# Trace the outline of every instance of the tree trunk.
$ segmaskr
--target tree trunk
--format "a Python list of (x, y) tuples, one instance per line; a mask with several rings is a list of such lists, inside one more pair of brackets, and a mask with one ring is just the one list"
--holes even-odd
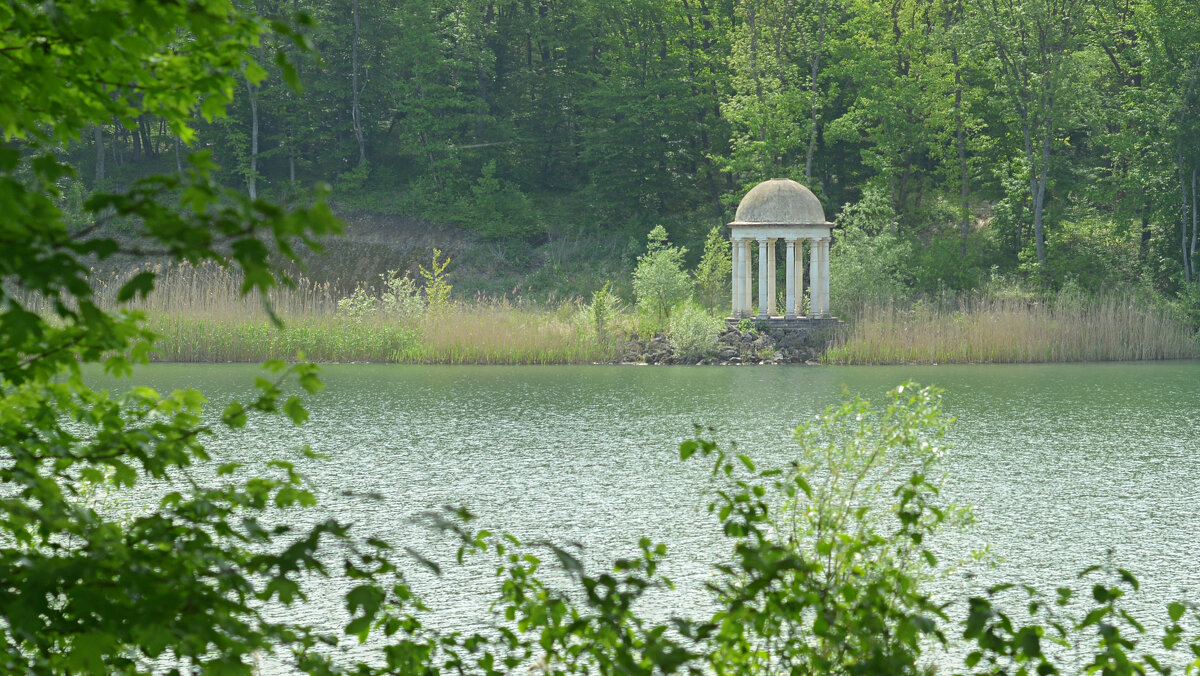
[[(755, 85), (756, 100), (761, 108), (764, 97), (757, 61), (758, 36), (757, 19), (757, 8), (753, 0), (746, 3), (747, 24), (750, 30), (750, 66)], [(765, 121), (760, 121), (760, 142), (765, 141)], [(762, 109), (758, 112), (762, 114)]]
[(259, 120), (256, 91), (256, 87), (247, 81), (246, 85), (248, 90), (251, 109), (251, 146), (249, 171), (247, 175), (247, 181), (248, 193), (251, 199), (257, 199), (256, 181), (257, 177), (257, 162), (259, 135)]
[(821, 2), (818, 9), (818, 31), (817, 38), (810, 61), (810, 88), (811, 92), (810, 107), (810, 120), (809, 141), (805, 164), (805, 176), (806, 182), (812, 183), (812, 169), (818, 137), (817, 130), (819, 106), (818, 86), (820, 69), (821, 53), (826, 26), (827, 10), (826, 2)]
[(139, 135), (141, 139), (141, 145), (143, 149), (143, 156), (149, 159), (155, 157), (155, 151), (152, 144), (149, 126), (145, 119), (144, 115), (138, 117), (137, 127), (134, 131), (135, 135)]
[(366, 164), (365, 143), (361, 119), (360, 100), (361, 91), (359, 83), (359, 60), (358, 51), (360, 30), (359, 13), (359, 0), (353, 0), (352, 7), (353, 32), (352, 37), (352, 121), (359, 152), (358, 165), (360, 167)]
[(95, 182), (97, 186), (104, 181), (105, 175), (105, 150), (104, 146), (103, 129), (99, 124), (94, 125), (94, 143), (96, 152), (95, 173)]
[(112, 147), (113, 164), (116, 168), (122, 165), (121, 157), (119, 149), (121, 140), (120, 138), (121, 128), (119, 119), (115, 116), (113, 117), (114, 129)]
[(1042, 142), (1040, 177), (1035, 186), (1036, 190), (1034, 197), (1034, 232), (1037, 257), (1040, 266), (1045, 264), (1045, 238), (1043, 213), (1045, 191), (1048, 178), (1048, 166), (1050, 157), (1051, 135), (1050, 129), (1054, 126), (1048, 120), (1047, 124), (1048, 128), (1044, 134)]
[(1184, 158), (1181, 151), (1177, 158), (1178, 171), (1181, 193), (1181, 251), (1182, 265), (1185, 276), (1185, 283), (1191, 283), (1191, 263), (1189, 259), (1188, 239), (1189, 219), (1189, 203), (1187, 189)]
[(1052, 120), (1047, 120), (1041, 143), (1041, 167), (1037, 165), (1033, 146), (1031, 122), (1026, 111), (1022, 111), (1023, 124), (1022, 128), (1029, 173), (1030, 189), (1032, 204), (1034, 236), (1038, 264), (1044, 264), (1045, 258), (1043, 215), (1044, 195), (1046, 186), (1051, 138)]
[(1146, 196), (1142, 206), (1140, 220), (1141, 226), (1139, 248), (1139, 261), (1144, 265), (1148, 262), (1149, 250), (1149, 245), (1152, 233), (1150, 226), (1150, 220), (1151, 206), (1149, 196)]
[(969, 188), (969, 170), (965, 140), (965, 134), (962, 110), (963, 98), (963, 83), (959, 66), (959, 57), (958, 52), (956, 48), (951, 50), (952, 60), (955, 67), (955, 103), (956, 139), (960, 168), (960, 199), (961, 221), (961, 243), (960, 256), (966, 259), (970, 227)]
[(1193, 165), (1192, 172), (1191, 199), (1192, 235), (1189, 256), (1189, 260), (1192, 266), (1192, 276), (1196, 276), (1196, 256), (1198, 232), (1200, 229), (1200, 215), (1197, 211), (1197, 169)]

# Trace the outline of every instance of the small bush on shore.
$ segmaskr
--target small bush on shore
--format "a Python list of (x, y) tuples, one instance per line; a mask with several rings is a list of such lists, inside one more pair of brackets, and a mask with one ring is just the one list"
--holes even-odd
[(724, 324), (722, 320), (712, 316), (708, 311), (694, 302), (688, 302), (675, 308), (670, 315), (666, 336), (669, 341), (675, 348), (678, 355), (689, 358), (695, 358), (709, 355), (715, 351), (717, 341)]

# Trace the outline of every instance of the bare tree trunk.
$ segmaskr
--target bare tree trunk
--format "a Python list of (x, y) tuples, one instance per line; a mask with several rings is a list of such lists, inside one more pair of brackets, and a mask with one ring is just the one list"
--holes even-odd
[(1196, 276), (1196, 257), (1198, 230), (1200, 230), (1200, 213), (1197, 212), (1197, 169), (1193, 165), (1192, 172), (1191, 212), (1192, 216), (1192, 236), (1189, 257), (1192, 267), (1192, 276)]
[(178, 136), (175, 136), (174, 143), (174, 151), (175, 159), (177, 167), (177, 172), (182, 175), (183, 171), (182, 166), (181, 159), (180, 140)]
[(1192, 265), (1189, 254), (1188, 243), (1189, 213), (1189, 204), (1187, 190), (1186, 178), (1182, 153), (1179, 154), (1178, 161), (1179, 174), (1181, 193), (1181, 254), (1186, 283), (1190, 283), (1192, 275)]
[[(1189, 253), (1187, 235), (1189, 215), (1189, 205), (1186, 181), (1186, 166), (1183, 143), (1181, 144), (1177, 156), (1177, 161), (1181, 191), (1181, 250), (1185, 275), (1185, 282), (1191, 283), (1195, 270), (1194, 259), (1195, 247), (1195, 235), (1194, 231), (1197, 218), (1195, 211), (1196, 202), (1195, 187), (1195, 171), (1193, 167), (1193, 190), (1192, 199), (1193, 243)], [(1200, 54), (1197, 54), (1192, 70), (1192, 74), (1182, 99), (1178, 120), (1181, 130), (1188, 116), (1188, 102), (1191, 98), (1192, 92), (1200, 76)]]
[[(758, 43), (757, 10), (756, 4), (752, 0), (746, 4), (747, 24), (750, 30), (750, 66), (755, 85), (756, 99), (761, 107), (764, 96), (758, 67), (757, 56)], [(765, 141), (765, 122), (761, 122), (760, 127), (760, 141)]]
[(1139, 248), (1139, 261), (1143, 264), (1147, 263), (1149, 252), (1149, 245), (1151, 238), (1150, 219), (1151, 207), (1149, 195), (1144, 200), (1141, 211), (1140, 222), (1141, 226)]
[(1023, 115), (1023, 134), (1029, 172), (1030, 192), (1032, 203), (1034, 234), (1037, 259), (1040, 265), (1045, 262), (1043, 210), (1045, 190), (1047, 180), (1051, 138), (1052, 120), (1047, 120), (1041, 143), (1041, 164), (1040, 168), (1036, 165), (1032, 136), (1031, 122), (1027, 115)]
[(961, 221), (961, 245), (960, 254), (962, 258), (966, 259), (970, 227), (969, 186), (969, 170), (965, 140), (965, 134), (962, 110), (963, 98), (963, 83), (959, 66), (959, 56), (956, 48), (951, 50), (952, 60), (955, 67), (955, 101), (956, 139), (960, 168), (960, 199)]
[(353, 32), (352, 39), (352, 121), (359, 152), (358, 167), (364, 166), (366, 162), (365, 143), (361, 119), (360, 98), (361, 90), (359, 84), (359, 60), (358, 51), (360, 30), (359, 13), (359, 0), (353, 0), (352, 5)]
[[(488, 90), (487, 75), (481, 58), (476, 65), (477, 88), (480, 101), (480, 113), (475, 125), (475, 141), (481, 141), (486, 130), (485, 117), (489, 110), (488, 100)], [(484, 17), (484, 27), (491, 25), (495, 18), (494, 2), (489, 2)]]
[(143, 153), (146, 158), (152, 158), (156, 155), (151, 139), (149, 125), (145, 119), (145, 115), (140, 115), (137, 121), (137, 127), (133, 132), (141, 137), (141, 145), (143, 149)]
[(1036, 191), (1034, 197), (1034, 232), (1037, 257), (1039, 264), (1045, 264), (1045, 239), (1043, 214), (1044, 210), (1044, 199), (1048, 176), (1048, 166), (1050, 157), (1051, 135), (1050, 129), (1054, 127), (1048, 120), (1047, 124), (1048, 128), (1043, 137), (1041, 156), (1040, 178), (1035, 185)]
[(806, 182), (812, 183), (812, 168), (818, 136), (817, 131), (819, 104), (818, 88), (822, 47), (826, 29), (827, 9), (827, 3), (823, 1), (819, 4), (818, 29), (817, 37), (810, 60), (810, 88), (811, 92), (810, 107), (810, 120), (809, 141), (805, 164), (805, 176)]
[(256, 87), (247, 81), (246, 84), (249, 95), (249, 100), (251, 108), (251, 146), (249, 171), (247, 177), (248, 193), (251, 199), (257, 199), (256, 181), (257, 177), (257, 162), (259, 139), (259, 120), (256, 91)]
[(94, 126), (94, 143), (96, 151), (95, 181), (97, 185), (103, 181), (105, 177), (105, 150), (104, 145), (103, 128), (98, 124)]
[(115, 116), (113, 117), (114, 129), (112, 144), (112, 151), (113, 163), (116, 168), (122, 165), (121, 158), (119, 153), (120, 139), (120, 132), (121, 128), (119, 119)]

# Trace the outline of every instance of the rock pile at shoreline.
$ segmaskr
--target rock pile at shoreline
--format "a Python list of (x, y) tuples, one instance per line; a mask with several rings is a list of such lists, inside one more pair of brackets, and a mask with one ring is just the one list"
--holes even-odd
[(649, 339), (640, 339), (636, 334), (622, 345), (618, 363), (638, 364), (687, 365), (801, 364), (817, 364), (828, 343), (826, 336), (816, 336), (808, 332), (779, 330), (760, 333), (756, 331), (741, 331), (735, 328), (730, 328), (721, 334), (714, 349), (704, 355), (688, 355), (679, 353), (664, 334), (657, 334)]

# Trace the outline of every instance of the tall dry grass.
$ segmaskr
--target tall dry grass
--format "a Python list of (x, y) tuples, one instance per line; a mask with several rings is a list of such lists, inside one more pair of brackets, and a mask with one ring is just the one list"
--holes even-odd
[[(159, 336), (153, 358), (163, 361), (190, 362), (256, 362), (272, 359), (293, 359), (302, 353), (307, 360), (326, 362), (481, 364), (548, 364), (587, 363), (610, 360), (616, 351), (612, 339), (598, 339), (581, 318), (578, 302), (547, 309), (501, 301), (482, 300), (453, 304), (414, 316), (395, 317), (383, 312), (350, 315), (338, 308), (338, 296), (329, 285), (298, 278), (294, 288), (273, 288), (265, 298), (284, 325), (276, 326), (269, 320), (262, 295), (240, 295), (241, 278), (231, 271), (212, 264), (198, 266), (182, 265), (152, 268), (158, 275), (155, 292), (131, 305), (147, 314), (147, 326)], [(99, 298), (111, 309), (120, 285), (139, 270), (92, 280)]]
[(587, 363), (611, 361), (617, 352), (612, 340), (599, 340), (577, 319), (577, 313), (539, 310), (517, 306), (505, 301), (459, 304), (445, 311), (426, 314), (422, 319), (420, 340), (402, 353), (397, 361), (413, 363), (464, 364), (552, 364)]
[(1196, 334), (1190, 326), (1148, 294), (1130, 291), (1093, 297), (1067, 292), (1042, 302), (1025, 298), (984, 295), (950, 296), (907, 306), (892, 304), (862, 310), (824, 355), (827, 362), (842, 364), (1068, 362), (1072, 361), (1154, 360), (1198, 357), (1200, 352)]

